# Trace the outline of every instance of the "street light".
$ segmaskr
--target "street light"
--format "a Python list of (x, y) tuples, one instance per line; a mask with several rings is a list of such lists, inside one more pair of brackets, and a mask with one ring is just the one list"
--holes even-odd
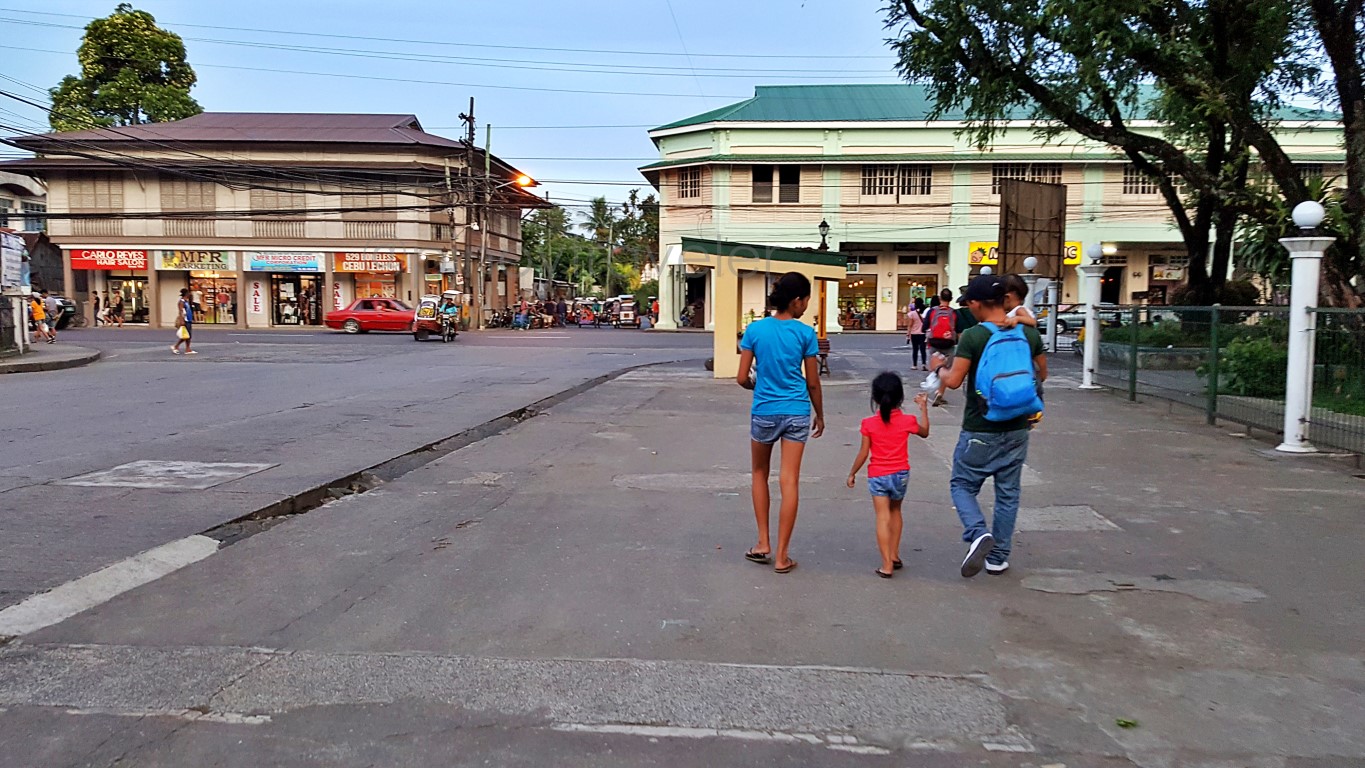
[(818, 226), (818, 230), (821, 237), (821, 242), (817, 249), (820, 251), (828, 251), (829, 247), (827, 241), (827, 236), (830, 230), (830, 226), (826, 220), (823, 219)]
[(1091, 243), (1086, 250), (1088, 263), (1080, 265), (1078, 269), (1085, 282), (1086, 313), (1084, 326), (1083, 365), (1081, 389), (1089, 390), (1100, 389), (1100, 386), (1094, 383), (1094, 375), (1098, 365), (1099, 344), (1100, 340), (1098, 306), (1100, 298), (1101, 281), (1105, 268), (1102, 263), (1105, 249), (1101, 243)]
[(1295, 225), (1306, 232), (1310, 232), (1320, 226), (1325, 218), (1326, 212), (1324, 207), (1318, 202), (1310, 200), (1299, 203), (1292, 211), (1292, 217)]
[(982, 266), (980, 270), (980, 275), (985, 276), (991, 275), (993, 273), (993, 269), (988, 265), (986, 266)]

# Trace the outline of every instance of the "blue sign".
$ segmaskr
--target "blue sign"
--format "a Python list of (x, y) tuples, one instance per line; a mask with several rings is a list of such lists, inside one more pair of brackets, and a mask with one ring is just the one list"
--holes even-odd
[(250, 252), (245, 254), (249, 259), (249, 271), (258, 272), (322, 272), (322, 261), (324, 254), (319, 252)]

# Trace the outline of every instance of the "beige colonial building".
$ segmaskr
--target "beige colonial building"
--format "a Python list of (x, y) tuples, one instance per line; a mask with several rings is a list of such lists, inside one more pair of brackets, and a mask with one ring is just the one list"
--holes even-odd
[[(676, 257), (683, 237), (784, 247), (814, 247), (820, 243), (819, 223), (829, 223), (828, 247), (849, 257), (847, 274), (829, 300), (829, 331), (854, 328), (885, 330), (903, 327), (903, 308), (912, 300), (947, 287), (955, 291), (983, 266), (995, 264), (1001, 181), (1018, 178), (1066, 185), (1068, 259), (1059, 302), (1085, 302), (1074, 268), (1089, 244), (1102, 244), (1107, 269), (1101, 301), (1165, 303), (1169, 291), (1183, 280), (1187, 258), (1180, 235), (1154, 184), (1111, 148), (1066, 135), (1044, 144), (1030, 120), (1010, 121), (992, 146), (981, 152), (959, 133), (965, 126), (962, 114), (930, 119), (932, 102), (924, 87), (911, 85), (759, 86), (751, 99), (667, 124), (649, 132), (661, 159), (640, 169), (661, 195), (661, 326), (676, 320), (682, 306), (700, 301), (710, 310), (708, 272), (681, 265)], [(1289, 108), (1276, 128), (1285, 147), (1307, 175), (1343, 176), (1342, 128), (1336, 115)], [(761, 279), (744, 289), (744, 310), (762, 315), (764, 299)], [(1160, 124), (1134, 116), (1134, 128), (1160, 131)]]
[(14, 143), (36, 153), (34, 158), (0, 164), (0, 169), (41, 177), (48, 186), (48, 235), (63, 249), (66, 286), (88, 314), (97, 294), (104, 305), (122, 299), (125, 320), (167, 326), (181, 288), (189, 290), (198, 306), (199, 322), (254, 327), (320, 324), (324, 313), (360, 297), (389, 296), (411, 302), (423, 294), (465, 287), (456, 265), (485, 251), (484, 306), (499, 308), (518, 293), (521, 209), (545, 204), (515, 183), (522, 173), (494, 157), (485, 162), (483, 150), (425, 132), (414, 115), (206, 113), (177, 122), (19, 137)]

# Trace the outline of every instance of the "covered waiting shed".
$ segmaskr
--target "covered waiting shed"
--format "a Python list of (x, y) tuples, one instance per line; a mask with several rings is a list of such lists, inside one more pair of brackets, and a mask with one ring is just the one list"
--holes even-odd
[(802, 319), (815, 328), (820, 339), (826, 339), (827, 286), (829, 282), (837, 282), (846, 276), (847, 258), (836, 252), (770, 246), (684, 237), (682, 241), (682, 260), (685, 265), (710, 269), (713, 294), (712, 316), (714, 327), (714, 373), (717, 378), (735, 377), (739, 361), (738, 340), (747, 319), (763, 316), (769, 284), (786, 272), (800, 272), (812, 280), (813, 298), (809, 313)]

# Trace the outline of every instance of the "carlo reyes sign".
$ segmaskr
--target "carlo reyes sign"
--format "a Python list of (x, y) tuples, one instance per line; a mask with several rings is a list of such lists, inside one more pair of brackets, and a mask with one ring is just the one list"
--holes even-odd
[[(998, 242), (970, 242), (969, 247), (969, 263), (973, 266), (998, 264)], [(1064, 247), (1064, 265), (1081, 265), (1082, 244), (1078, 242), (1065, 242)]]
[(382, 273), (389, 272), (402, 273), (407, 271), (407, 254), (382, 253), (345, 252), (334, 254), (334, 271), (341, 273)]
[(146, 270), (148, 266), (148, 252), (144, 250), (106, 249), (74, 249), (69, 251), (72, 268), (86, 270)]

